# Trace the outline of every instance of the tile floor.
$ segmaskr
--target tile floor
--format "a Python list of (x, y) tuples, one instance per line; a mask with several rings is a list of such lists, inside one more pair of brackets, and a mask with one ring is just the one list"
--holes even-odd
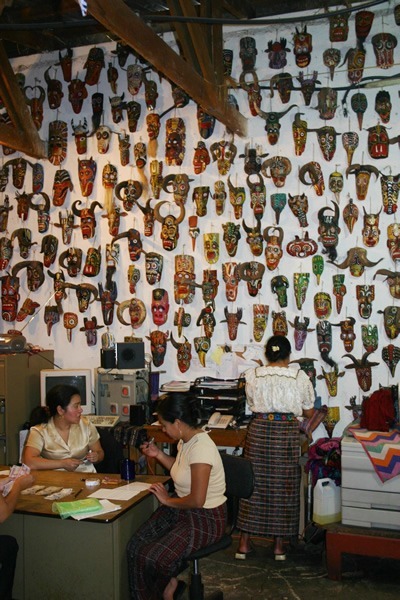
[[(398, 600), (400, 596), (400, 562), (394, 560), (344, 555), (342, 569), (342, 582), (335, 582), (328, 579), (325, 564), (324, 542), (306, 543), (302, 541), (288, 551), (286, 562), (273, 561), (272, 542), (265, 540), (255, 540), (255, 552), (245, 562), (233, 559), (237, 544), (237, 537), (230, 548), (202, 561), (200, 565), (206, 592), (214, 592), (219, 586), (223, 588), (225, 600), (344, 600)], [(179, 578), (188, 581), (189, 571), (185, 570)], [(187, 592), (182, 599), (187, 600)]]

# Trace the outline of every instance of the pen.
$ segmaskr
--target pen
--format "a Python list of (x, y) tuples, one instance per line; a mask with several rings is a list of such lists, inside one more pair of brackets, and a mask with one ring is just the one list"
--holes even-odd
[(154, 437), (153, 436), (150, 440), (149, 439), (147, 443), (148, 445), (148, 446), (152, 443), (154, 442)]
[(74, 498), (76, 498), (83, 490), (83, 488), (81, 488), (75, 493)]

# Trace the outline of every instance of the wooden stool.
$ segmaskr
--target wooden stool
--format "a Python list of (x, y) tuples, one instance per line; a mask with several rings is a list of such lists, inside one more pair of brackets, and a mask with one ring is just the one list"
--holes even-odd
[(383, 529), (372, 529), (346, 525), (338, 523), (323, 526), (326, 531), (326, 551), (328, 578), (337, 581), (341, 581), (341, 563), (342, 553), (357, 554), (363, 556), (373, 556), (385, 558), (400, 559), (400, 532), (398, 531)]

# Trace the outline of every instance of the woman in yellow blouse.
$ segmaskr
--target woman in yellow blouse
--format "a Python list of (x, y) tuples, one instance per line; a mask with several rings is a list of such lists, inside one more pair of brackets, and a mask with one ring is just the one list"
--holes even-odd
[(104, 453), (99, 440), (99, 434), (96, 429), (82, 414), (81, 400), (79, 390), (73, 386), (67, 385), (57, 385), (50, 390), (46, 397), (46, 405), (41, 412), (40, 424), (31, 427), (23, 453), (23, 462), (32, 469), (42, 470), (47, 469), (58, 469), (70, 471), (96, 472), (94, 464), (103, 461)]

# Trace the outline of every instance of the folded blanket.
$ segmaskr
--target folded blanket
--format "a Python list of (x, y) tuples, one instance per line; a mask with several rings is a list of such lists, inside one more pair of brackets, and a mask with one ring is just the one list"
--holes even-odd
[(54, 502), (52, 506), (52, 511), (55, 513), (59, 513), (62, 519), (65, 519), (71, 516), (79, 514), (83, 514), (91, 512), (98, 511), (102, 510), (102, 506), (99, 500), (95, 498), (88, 498), (86, 499), (78, 500), (67, 502)]
[(370, 460), (375, 471), (382, 482), (389, 480), (400, 474), (400, 428), (394, 428), (388, 432), (376, 431), (370, 431), (353, 424), (348, 430), (360, 443)]

